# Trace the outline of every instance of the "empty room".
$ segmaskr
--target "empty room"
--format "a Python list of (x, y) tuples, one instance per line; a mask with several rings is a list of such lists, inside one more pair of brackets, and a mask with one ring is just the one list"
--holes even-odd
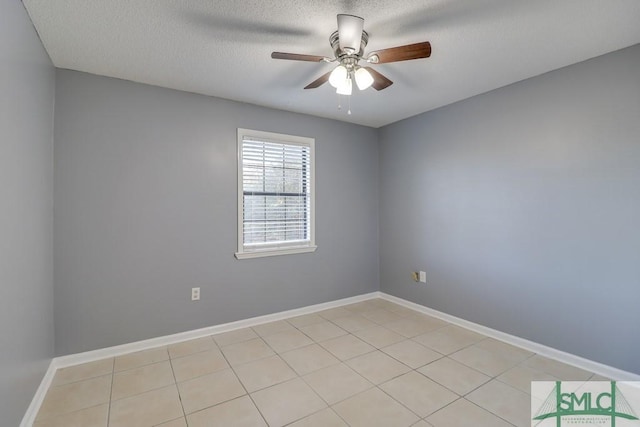
[(389, 1), (67, 0), (0, 0), (0, 426), (45, 427), (365, 426), (410, 427), (640, 426), (640, 3), (636, 0), (395, 0)]

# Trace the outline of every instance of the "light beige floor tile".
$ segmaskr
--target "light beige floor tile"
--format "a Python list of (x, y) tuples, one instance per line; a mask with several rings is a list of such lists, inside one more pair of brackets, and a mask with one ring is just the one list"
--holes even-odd
[(381, 325), (385, 324), (402, 319), (403, 317), (391, 311), (380, 308), (376, 308), (376, 309), (368, 311), (364, 311), (360, 313), (360, 315), (373, 322)]
[(353, 369), (367, 379), (375, 384), (380, 384), (410, 371), (410, 368), (380, 351), (376, 351), (360, 356), (356, 357), (345, 362)]
[(381, 326), (378, 326), (357, 331), (353, 333), (355, 335), (359, 338), (377, 348), (381, 348), (405, 340), (405, 337)]
[(350, 311), (340, 307), (335, 308), (326, 310), (315, 313), (328, 320), (333, 320), (344, 317), (351, 316), (353, 313)]
[(182, 417), (177, 419), (160, 424), (155, 427), (187, 427), (187, 423), (185, 418), (183, 417)]
[(463, 328), (453, 325), (448, 325), (436, 330), (414, 338), (417, 341), (443, 354), (450, 354), (476, 343), (486, 338), (485, 336)]
[(135, 395), (152, 390), (164, 387), (169, 385), (175, 383), (173, 372), (169, 361), (164, 361), (142, 367), (116, 373), (113, 378), (113, 386), (111, 397), (112, 401)]
[(418, 371), (442, 385), (460, 395), (464, 395), (477, 388), (492, 379), (490, 377), (449, 358), (442, 358), (417, 370)]
[(505, 355), (511, 358), (516, 359), (516, 358), (522, 361), (528, 359), (535, 354), (529, 351), (506, 343), (492, 338), (487, 338), (475, 344), (477, 347), (485, 349), (495, 354)]
[(343, 361), (364, 354), (374, 351), (376, 348), (370, 345), (353, 335), (350, 334), (322, 342), (321, 345), (339, 359)]
[(409, 308), (396, 304), (391, 303), (394, 305), (385, 307), (388, 310), (400, 315), (403, 317), (417, 316), (418, 312)]
[(32, 427), (107, 427), (109, 404), (102, 404), (63, 415), (45, 419), (45, 420), (35, 423)]
[(151, 364), (169, 359), (168, 351), (166, 347), (161, 347), (142, 351), (119, 356), (115, 358), (115, 372), (118, 372)]
[(304, 379), (313, 389), (319, 395), (329, 404), (331, 405), (363, 391), (373, 387), (371, 383), (344, 364), (339, 364), (316, 371), (305, 376)]
[(585, 370), (538, 355), (534, 355), (522, 364), (536, 370), (544, 372), (561, 380), (566, 381), (584, 381), (589, 379), (594, 374)]
[(399, 403), (377, 388), (373, 388), (334, 405), (333, 408), (339, 416), (347, 422), (349, 426), (354, 427), (390, 427), (388, 426), (401, 427), (410, 426), (419, 420), (417, 416)]
[(109, 419), (109, 427), (122, 427), (151, 426), (182, 417), (183, 414), (178, 393), (175, 384), (167, 387), (151, 391), (127, 398), (112, 402), (111, 405)]
[(302, 327), (300, 329), (302, 332), (313, 340), (317, 342), (323, 341), (340, 336), (347, 334), (347, 332), (334, 324), (328, 321), (324, 322), (318, 323)]
[(414, 369), (418, 368), (434, 361), (444, 356), (411, 340), (405, 340), (383, 348), (381, 350), (392, 357)]
[(225, 369), (229, 367), (222, 353), (218, 348), (213, 349), (174, 359), (171, 362), (177, 382), (183, 381)]
[(394, 303), (380, 298), (376, 298), (376, 299), (369, 300), (369, 303), (377, 308), (382, 308), (391, 311), (392, 311), (397, 308), (402, 306), (400, 306)]
[(257, 337), (258, 336), (252, 328), (244, 328), (224, 333), (218, 334), (212, 336), (213, 340), (221, 347), (227, 346), (233, 344), (244, 342)]
[(114, 358), (109, 358), (107, 359), (101, 360), (59, 369), (57, 370), (52, 383), (53, 386), (61, 385), (97, 377), (113, 373)]
[(423, 322), (427, 325), (429, 325), (429, 329), (432, 331), (451, 325), (450, 323), (437, 317), (425, 314), (420, 312), (414, 311), (413, 313), (409, 313), (404, 317), (416, 319)]
[(38, 421), (54, 416), (69, 413), (108, 402), (110, 398), (112, 375), (104, 376), (53, 387), (49, 389), (40, 408), (37, 418)]
[(256, 405), (271, 427), (282, 426), (305, 417), (318, 411), (326, 407), (324, 401), (301, 379), (297, 378), (256, 392), (251, 395)]
[(501, 418), (519, 427), (527, 427), (531, 425), (531, 412), (530, 408), (531, 402), (531, 397), (527, 394), (503, 383), (496, 380), (492, 380), (469, 394), (465, 397), (470, 401), (500, 417)]
[(225, 370), (203, 376), (183, 382), (177, 383), (185, 413), (189, 414), (194, 412), (235, 398), (246, 394), (245, 390), (236, 376), (230, 368)]
[(211, 427), (215, 426), (226, 427), (268, 427), (250, 398), (246, 395), (238, 398), (194, 413), (187, 416), (189, 427)]
[(313, 344), (308, 346), (282, 353), (281, 356), (287, 363), (290, 366), (296, 371), (298, 375), (304, 375), (322, 368), (336, 364), (340, 362), (338, 359), (326, 350), (317, 344)]
[(246, 389), (250, 393), (297, 377), (296, 373), (278, 356), (274, 355), (269, 357), (237, 366), (234, 369), (236, 374)]
[(538, 371), (521, 364), (507, 371), (498, 377), (497, 379), (523, 392), (530, 394), (531, 390), (531, 381), (556, 381), (559, 379), (546, 373)]
[[(528, 426), (530, 422), (530, 381), (577, 380), (606, 380), (576, 367), (549, 359), (388, 302), (377, 299), (276, 322), (67, 368), (59, 370), (38, 414), (34, 427), (78, 426), (87, 427), (106, 427), (108, 412), (111, 418), (110, 427), (143, 425), (169, 427), (187, 427), (177, 391), (179, 387), (190, 426), (212, 425), (210, 420), (221, 420), (215, 425), (236, 426), (266, 426), (265, 418), (274, 425), (307, 426), (346, 426), (345, 420), (353, 425), (414, 425), (420, 427), (466, 427), (472, 419), (474, 427)], [(401, 414), (402, 410), (427, 419), (410, 421)], [(396, 411), (392, 424), (384, 424), (385, 416)], [(266, 407), (269, 414), (258, 412), (255, 405)], [(229, 369), (225, 357), (229, 358), (236, 371)], [(247, 390), (256, 398), (256, 404), (246, 395)], [(276, 347), (281, 356), (275, 355), (270, 346)], [(110, 411), (108, 403), (110, 393), (113, 398)], [(325, 406), (328, 402), (340, 415)], [(180, 384), (173, 385), (174, 373)], [(459, 400), (453, 392), (467, 397)], [(365, 406), (373, 409), (359, 413)], [(375, 388), (376, 383), (386, 394)], [(224, 357), (217, 346), (223, 347)], [(371, 401), (364, 402), (363, 395)]]
[(348, 427), (346, 423), (330, 408), (326, 408), (316, 413), (291, 424), (287, 427)]
[(361, 316), (356, 314), (351, 315), (346, 317), (340, 317), (331, 321), (340, 327), (345, 330), (352, 333), (356, 331), (373, 327), (377, 326), (377, 324)]
[(497, 376), (517, 365), (522, 361), (522, 357), (517, 357), (504, 353), (494, 353), (482, 348), (472, 345), (450, 355), (451, 358), (463, 364), (479, 371), (493, 377)]
[(182, 357), (188, 355), (198, 352), (208, 350), (216, 347), (215, 343), (211, 337), (204, 337), (197, 339), (191, 340), (175, 344), (168, 346), (169, 355), (172, 358)]
[(458, 399), (458, 395), (420, 374), (414, 371), (412, 371), (380, 385), (381, 389), (421, 417), (424, 417), (431, 414), (452, 402)]
[(443, 327), (451, 324), (450, 323), (435, 316), (431, 315), (415, 310), (414, 310), (405, 317), (410, 317), (429, 322), (434, 322), (432, 323)]
[(510, 424), (491, 413), (464, 399), (459, 399), (427, 418), (427, 421), (435, 427), (512, 427)]
[(280, 332), (287, 331), (295, 329), (293, 326), (284, 320), (267, 323), (253, 327), (253, 329), (258, 335), (262, 337), (274, 334)]
[(290, 331), (285, 331), (270, 335), (263, 338), (268, 344), (274, 350), (278, 353), (284, 352), (305, 346), (312, 344), (314, 342), (299, 330), (295, 329)]
[(222, 351), (228, 362), (233, 366), (249, 362), (273, 355), (274, 351), (260, 338), (257, 338), (247, 341), (222, 347)]
[(342, 306), (342, 308), (352, 312), (355, 313), (362, 313), (362, 312), (374, 310), (378, 308), (373, 302), (365, 300), (360, 302)]
[(310, 314), (294, 317), (287, 320), (289, 323), (298, 328), (316, 323), (320, 323), (326, 321), (324, 318), (314, 313), (315, 314)]
[(386, 323), (384, 326), (389, 329), (402, 335), (405, 337), (410, 338), (418, 336), (428, 332), (436, 330), (443, 327), (440, 323), (429, 320), (423, 320), (412, 317), (408, 317), (391, 322)]

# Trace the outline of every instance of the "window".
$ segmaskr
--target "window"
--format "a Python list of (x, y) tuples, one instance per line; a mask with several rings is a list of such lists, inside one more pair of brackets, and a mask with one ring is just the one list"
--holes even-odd
[(238, 250), (236, 254), (237, 259), (308, 252), (315, 251), (314, 224), (314, 139), (309, 138), (243, 129), (238, 129)]

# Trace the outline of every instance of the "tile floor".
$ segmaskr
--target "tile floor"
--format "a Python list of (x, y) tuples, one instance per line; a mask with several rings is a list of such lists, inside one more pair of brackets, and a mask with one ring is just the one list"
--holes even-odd
[(529, 388), (531, 380), (586, 380), (594, 376), (589, 372), (554, 361), (380, 299), (375, 299), (346, 306), (163, 347), (62, 369), (56, 375), (36, 419), (35, 427), (110, 427), (161, 426), (165, 427), (244, 426), (367, 426), (476, 427), (529, 426), (530, 404)]

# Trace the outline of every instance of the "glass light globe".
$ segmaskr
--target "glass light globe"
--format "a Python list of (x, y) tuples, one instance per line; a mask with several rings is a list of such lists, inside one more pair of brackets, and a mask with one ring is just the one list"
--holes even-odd
[(338, 85), (336, 92), (340, 95), (351, 95), (352, 93), (352, 79), (348, 78), (344, 80), (344, 82), (339, 87)]
[(329, 79), (329, 83), (335, 88), (337, 88), (344, 84), (347, 79), (347, 69), (343, 66), (339, 64), (331, 73)]
[(364, 68), (359, 68), (355, 73), (355, 80), (357, 85), (360, 90), (364, 90), (370, 87), (374, 81), (374, 80), (370, 73)]

